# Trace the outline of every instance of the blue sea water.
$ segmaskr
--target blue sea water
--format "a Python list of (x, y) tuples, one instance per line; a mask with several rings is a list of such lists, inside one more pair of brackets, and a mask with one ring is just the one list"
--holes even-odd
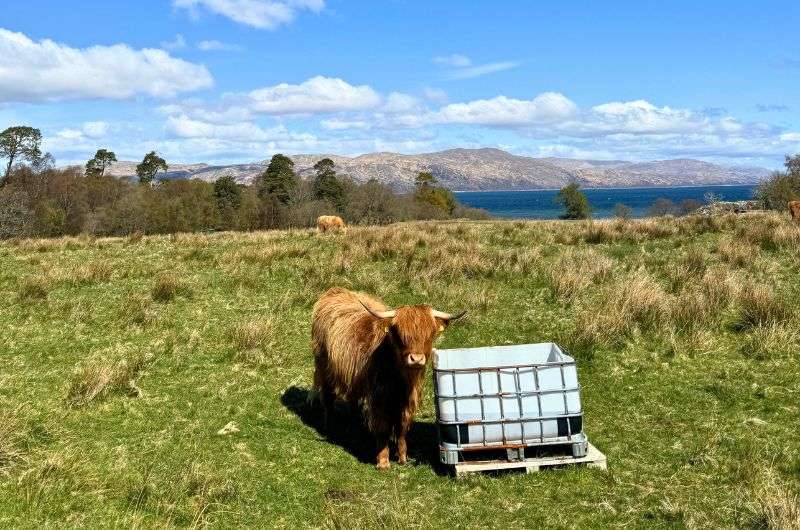
[[(712, 193), (721, 200), (728, 201), (748, 200), (752, 198), (756, 186), (749, 185), (668, 187), (582, 189), (591, 204), (593, 218), (612, 218), (615, 204), (622, 203), (632, 208), (634, 217), (646, 216), (648, 210), (658, 198), (667, 198), (678, 204), (687, 199), (692, 199), (705, 203), (705, 198), (708, 193)], [(485, 209), (496, 217), (534, 219), (557, 219), (563, 212), (563, 208), (553, 201), (559, 190), (532, 190), (530, 191), (494, 191), (454, 192), (458, 201), (472, 207)]]

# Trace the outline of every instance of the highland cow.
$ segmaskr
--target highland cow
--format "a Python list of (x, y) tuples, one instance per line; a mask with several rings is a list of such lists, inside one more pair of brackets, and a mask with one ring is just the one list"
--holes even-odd
[(465, 312), (454, 315), (438, 311), (427, 305), (404, 306), (390, 311), (380, 300), (363, 293), (357, 293), (339, 288), (332, 288), (322, 295), (313, 308), (312, 343), (315, 363), (314, 390), (324, 409), (326, 427), (334, 402), (338, 399), (364, 411), (367, 429), (374, 435), (377, 445), (377, 469), (389, 469), (389, 440), (394, 437), (397, 447), (398, 462), (403, 465), (407, 459), (406, 436), (420, 400), (424, 374), (432, 356), (434, 341), (450, 322), (463, 316)]
[(346, 227), (345, 223), (340, 216), (327, 215), (317, 217), (317, 227), (320, 233), (332, 230), (344, 230)]
[(800, 220), (800, 201), (790, 201), (788, 204), (788, 208), (792, 219), (797, 221)]

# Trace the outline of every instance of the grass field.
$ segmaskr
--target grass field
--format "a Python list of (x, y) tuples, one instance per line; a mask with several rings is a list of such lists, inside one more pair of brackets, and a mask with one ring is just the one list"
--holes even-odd
[[(215, 526), (356, 528), (711, 527), (795, 528), (800, 524), (800, 408), (800, 226), (775, 214), (742, 216), (595, 222), (440, 222), (351, 229), (346, 235), (295, 231), (108, 239), (17, 240), (0, 245), (0, 527), (116, 527)], [(468, 318), (448, 328), (440, 347), (557, 341), (578, 358), (587, 436), (609, 458), (609, 471), (569, 468), (529, 475), (476, 476), (454, 481), (438, 464), (430, 380), (410, 438), (410, 464), (379, 473), (372, 464), (372, 443), (354, 418), (342, 414), (328, 432), (321, 429), (321, 413), (305, 404), (311, 381), (310, 310), (318, 295), (333, 285), (371, 292), (393, 305), (428, 302), (445, 311), (470, 310)]]

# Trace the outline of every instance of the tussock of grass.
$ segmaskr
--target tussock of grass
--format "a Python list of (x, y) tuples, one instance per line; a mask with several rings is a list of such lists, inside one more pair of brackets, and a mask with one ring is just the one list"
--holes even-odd
[(562, 301), (571, 301), (579, 292), (595, 282), (599, 282), (609, 278), (614, 266), (614, 260), (592, 249), (586, 249), (577, 251), (571, 251), (561, 255), (554, 261), (543, 267), (542, 276), (552, 291), (556, 298)]
[(759, 360), (786, 359), (797, 358), (800, 353), (798, 349), (800, 342), (800, 332), (784, 324), (773, 322), (772, 323), (755, 327), (745, 336), (740, 345), (740, 350), (743, 356)]
[(127, 354), (117, 359), (110, 359), (102, 357), (93, 358), (81, 364), (74, 372), (69, 383), (66, 399), (73, 406), (78, 407), (83, 406), (97, 399), (103, 399), (112, 394), (121, 394), (138, 398), (141, 392), (135, 382), (152, 358), (148, 354), (137, 352)]
[(304, 244), (275, 242), (267, 245), (247, 247), (227, 254), (221, 257), (221, 262), (229, 265), (246, 264), (264, 266), (268, 266), (277, 261), (285, 259), (298, 259), (307, 256), (309, 252), (309, 248)]
[(761, 215), (759, 216), (753, 216), (748, 219), (748, 223), (738, 225), (736, 231), (737, 238), (759, 246), (765, 250), (777, 250), (781, 248), (792, 247), (796, 247), (800, 242), (800, 226), (798, 226), (783, 222), (779, 216), (771, 215)]
[(74, 270), (70, 278), (73, 283), (77, 285), (85, 285), (106, 282), (111, 279), (113, 272), (113, 266), (109, 260), (95, 260), (79, 266)]
[(170, 301), (179, 295), (188, 295), (191, 291), (186, 282), (180, 278), (176, 273), (161, 273), (156, 277), (155, 282), (151, 291), (151, 296), (154, 301), (162, 302), (166, 302)]
[(736, 312), (731, 321), (731, 327), (737, 331), (741, 331), (760, 326), (767, 326), (789, 320), (791, 312), (785, 301), (774, 293), (773, 289), (768, 286), (750, 283), (744, 286), (738, 294)]
[(121, 320), (143, 326), (151, 324), (155, 321), (156, 315), (152, 305), (153, 298), (144, 294), (131, 293), (124, 296), (121, 304), (119, 313)]
[(325, 511), (327, 516), (323, 528), (339, 530), (354, 528), (379, 528), (383, 529), (406, 528), (425, 528), (437, 526), (425, 513), (422, 502), (416, 498), (406, 499), (394, 488), (385, 488), (380, 492), (369, 495), (352, 491), (336, 489), (328, 489), (325, 494)]
[(230, 333), (231, 340), (235, 348), (234, 361), (256, 366), (267, 365), (280, 359), (278, 344), (278, 338), (274, 318), (266, 318), (239, 324), (233, 327)]
[(671, 309), (671, 299), (661, 286), (650, 276), (641, 270), (610, 283), (602, 290), (600, 298), (587, 307), (582, 308), (576, 319), (576, 337), (579, 344), (588, 345), (594, 344), (606, 346), (618, 343), (635, 328), (646, 330), (668, 321)]
[(42, 300), (47, 298), (51, 285), (51, 280), (49, 276), (42, 274), (38, 274), (36, 275), (26, 276), (19, 281), (18, 290), (18, 296), (20, 300)]
[(748, 512), (745, 522), (753, 528), (762, 528), (770, 530), (800, 530), (800, 496), (779, 479), (776, 472), (769, 467), (756, 481), (756, 485), (751, 488), (751, 492), (746, 504), (746, 508)]
[(142, 231), (138, 230), (136, 230), (130, 234), (126, 240), (128, 244), (134, 244), (138, 243), (143, 240), (144, 235)]
[(24, 454), (23, 442), (25, 437), (24, 430), (24, 423), (20, 408), (0, 410), (0, 477), (8, 473), (14, 464), (15, 464), (23, 458)]
[(728, 263), (733, 266), (743, 268), (753, 263), (758, 256), (760, 251), (758, 247), (748, 242), (731, 238), (724, 238), (717, 244), (716, 251), (719, 255), (721, 260)]

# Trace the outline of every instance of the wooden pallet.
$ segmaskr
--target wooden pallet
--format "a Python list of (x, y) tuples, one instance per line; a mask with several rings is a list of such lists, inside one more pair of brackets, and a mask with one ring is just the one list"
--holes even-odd
[(589, 442), (586, 456), (577, 458), (568, 455), (550, 456), (533, 458), (517, 461), (507, 461), (503, 460), (459, 462), (453, 466), (457, 477), (471, 473), (486, 471), (492, 471), (524, 468), (527, 473), (538, 472), (541, 468), (571, 465), (582, 465), (607, 470), (607, 457)]

